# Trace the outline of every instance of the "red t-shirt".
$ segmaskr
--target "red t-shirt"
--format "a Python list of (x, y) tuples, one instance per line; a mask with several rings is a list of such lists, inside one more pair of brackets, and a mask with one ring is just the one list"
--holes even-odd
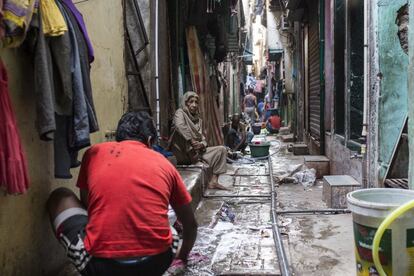
[(166, 251), (172, 243), (172, 237), (167, 214), (169, 203), (174, 208), (191, 203), (191, 198), (179, 174), (172, 164), (164, 157), (140, 142), (128, 140), (119, 143), (113, 142), (98, 144), (90, 148), (84, 155), (77, 184), (79, 188), (88, 190), (88, 209), (89, 221), (86, 227), (85, 248), (92, 256), (107, 258), (117, 258), (155, 255)]
[(272, 116), (268, 119), (273, 129), (280, 129), (280, 117), (275, 115)]

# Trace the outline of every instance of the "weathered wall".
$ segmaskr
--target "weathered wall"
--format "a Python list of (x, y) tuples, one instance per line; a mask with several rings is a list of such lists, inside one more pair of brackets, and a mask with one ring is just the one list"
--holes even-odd
[(280, 23), (281, 12), (273, 12), (269, 10), (267, 13), (267, 40), (268, 48), (271, 49), (280, 49), (282, 48), (281, 37), (280, 32), (279, 34), (278, 26)]
[[(53, 236), (45, 209), (45, 203), (50, 192), (58, 186), (73, 188), (75, 180), (58, 181), (53, 178), (53, 157), (52, 144), (39, 141), (34, 125), (35, 115), (35, 104), (32, 74), (29, 64), (30, 57), (21, 50), (1, 50), (1, 56), (8, 68), (11, 95), (24, 147), (27, 155), (31, 185), (27, 194), (19, 196), (0, 196), (0, 275), (56, 275), (65, 260), (63, 250)], [(124, 98), (126, 91), (126, 86), (123, 56), (123, 25), (121, 1), (103, 0), (90, 0), (77, 5), (84, 16), (95, 51), (96, 59), (92, 66), (92, 83), (96, 109), (100, 125), (101, 131), (92, 136), (94, 143), (104, 141), (104, 132), (115, 128), (118, 120), (124, 109)], [(74, 177), (78, 173), (73, 171)]]
[(349, 175), (353, 177), (360, 183), (362, 183), (362, 159), (351, 159), (351, 157), (354, 153), (344, 145), (344, 139), (336, 135), (326, 135), (326, 155), (330, 160), (330, 171), (331, 175)]

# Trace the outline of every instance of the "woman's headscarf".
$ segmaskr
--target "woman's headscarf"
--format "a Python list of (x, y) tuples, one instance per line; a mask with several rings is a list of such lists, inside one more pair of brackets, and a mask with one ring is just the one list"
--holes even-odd
[(184, 111), (189, 117), (193, 123), (198, 123), (199, 119), (199, 109), (196, 114), (193, 115), (189, 110), (186, 103), (191, 99), (189, 98), (196, 97), (198, 101), (199, 99), (199, 98), (198, 94), (192, 91), (187, 91), (183, 96), (182, 100), (181, 107)]

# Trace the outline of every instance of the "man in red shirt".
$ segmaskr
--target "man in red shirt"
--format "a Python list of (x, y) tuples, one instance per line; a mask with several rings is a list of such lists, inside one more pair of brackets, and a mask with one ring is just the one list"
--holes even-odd
[(77, 184), (80, 190), (80, 201), (73, 192), (65, 188), (59, 188), (52, 193), (47, 204), (50, 216), (58, 238), (65, 247), (70, 259), (82, 275), (162, 275), (168, 268), (174, 258), (172, 250), (172, 236), (167, 214), (169, 205), (172, 206), (183, 226), (183, 243), (176, 257), (185, 262), (195, 242), (197, 230), (197, 225), (190, 205), (191, 198), (178, 172), (166, 158), (150, 148), (156, 139), (156, 131), (152, 118), (145, 112), (131, 112), (124, 115), (119, 122), (117, 132), (117, 142), (107, 142), (92, 146), (84, 155)]

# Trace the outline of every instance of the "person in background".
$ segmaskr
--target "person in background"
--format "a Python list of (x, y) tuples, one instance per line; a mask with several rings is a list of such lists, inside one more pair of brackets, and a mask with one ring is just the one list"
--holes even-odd
[(225, 137), (225, 143), (227, 147), (234, 151), (241, 151), (243, 152), (247, 146), (251, 141), (253, 138), (253, 133), (247, 131), (246, 126), (242, 123), (240, 121), (240, 115), (235, 113), (232, 117), (231, 123), (228, 124), (227, 129), (227, 133)]
[(243, 109), (245, 113), (249, 116), (250, 120), (250, 123), (254, 123), (256, 120), (256, 115), (257, 99), (255, 95), (253, 93), (253, 88), (250, 87), (248, 90), (248, 94), (244, 97), (243, 105)]
[(261, 122), (263, 119), (264, 114), (265, 110), (265, 102), (264, 104), (263, 100), (260, 100), (258, 104), (258, 108), (257, 106), (259, 119)]
[(268, 131), (270, 133), (275, 134), (273, 133), (278, 133), (281, 125), (281, 122), (279, 114), (277, 109), (269, 109), (270, 113), (270, 115), (268, 119), (267, 118), (266, 128)]
[(178, 165), (187, 165), (194, 164), (201, 160), (207, 163), (213, 169), (213, 177), (207, 186), (211, 189), (227, 189), (218, 182), (219, 175), (225, 173), (227, 170), (227, 149), (223, 146), (219, 146), (209, 147), (203, 134), (202, 121), (199, 115), (199, 97), (195, 92), (189, 91), (184, 94), (181, 107), (176, 112), (174, 116), (173, 123), (174, 124), (169, 144), (170, 149), (176, 157)]
[[(82, 275), (162, 275), (168, 268), (175, 257), (186, 262), (197, 236), (197, 224), (190, 204), (192, 200), (178, 172), (170, 162), (160, 154), (151, 149), (157, 138), (157, 133), (152, 119), (147, 112), (131, 112), (123, 115), (119, 122), (116, 134), (116, 142), (106, 142), (92, 146), (84, 155), (77, 183), (80, 193), (80, 201), (71, 189), (59, 188), (51, 193), (47, 203), (48, 212), (57, 237), (65, 248), (68, 257)], [(167, 214), (170, 203), (183, 227), (183, 242), (178, 254), (174, 256), (172, 245), (172, 236)]]

